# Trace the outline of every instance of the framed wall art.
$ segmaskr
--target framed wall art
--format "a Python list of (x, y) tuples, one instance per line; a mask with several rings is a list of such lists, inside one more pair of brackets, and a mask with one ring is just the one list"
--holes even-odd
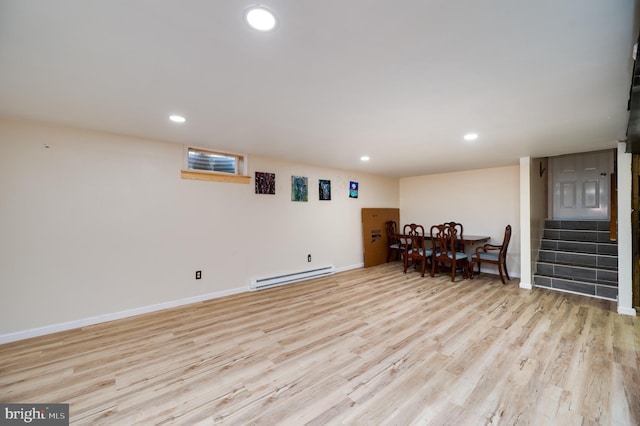
[(291, 200), (298, 202), (308, 202), (308, 178), (306, 177), (292, 176), (291, 181)]
[(319, 200), (331, 200), (331, 184), (330, 180), (321, 180), (323, 179), (319, 180)]
[(275, 173), (255, 172), (255, 194), (275, 194)]
[(349, 198), (358, 198), (358, 190), (359, 186), (358, 182), (351, 181), (349, 187)]

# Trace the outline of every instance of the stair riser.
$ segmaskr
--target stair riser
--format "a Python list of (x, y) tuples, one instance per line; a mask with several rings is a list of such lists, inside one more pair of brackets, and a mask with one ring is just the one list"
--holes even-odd
[(609, 232), (597, 231), (567, 230), (562, 230), (544, 229), (543, 238), (553, 240), (558, 240), (580, 242), (609, 243), (611, 242)]
[(582, 294), (610, 300), (617, 300), (618, 287), (612, 287), (568, 280), (564, 280), (560, 278), (544, 277), (534, 275), (534, 282), (535, 286), (548, 288), (563, 291)]
[(596, 243), (580, 242), (564, 241), (543, 239), (542, 242), (541, 248), (545, 250), (549, 250), (584, 253), (589, 254), (595, 254), (617, 256), (617, 245), (610, 243)]
[(577, 220), (573, 221), (569, 220), (545, 220), (545, 229), (561, 229), (578, 230), (601, 231), (610, 231), (610, 221), (581, 221)]
[(573, 280), (579, 280), (592, 281), (597, 284), (598, 283), (610, 286), (617, 286), (618, 280), (618, 272), (592, 268), (588, 268), (573, 266), (562, 265), (550, 263), (537, 263), (536, 274), (538, 274)]
[(607, 256), (578, 253), (571, 253), (543, 250), (539, 250), (538, 261), (550, 263), (558, 263), (589, 267), (617, 270), (618, 266), (618, 260), (617, 256)]

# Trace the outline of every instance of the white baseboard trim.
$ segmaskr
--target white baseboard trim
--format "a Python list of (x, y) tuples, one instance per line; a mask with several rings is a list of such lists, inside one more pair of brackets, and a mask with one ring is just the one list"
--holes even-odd
[[(106, 322), (181, 306), (231, 295), (250, 291), (250, 287), (243, 287), (176, 300), (132, 309), (113, 313), (105, 314), (87, 318), (44, 326), (0, 335), (0, 344), (8, 343), (12, 342), (79, 328)], [(361, 263), (337, 268), (335, 273), (347, 271), (364, 267), (364, 263)]]
[(533, 289), (533, 287), (531, 283), (525, 283), (521, 281), (519, 285), (520, 288), (531, 290)]
[(364, 263), (357, 263), (359, 264), (350, 265), (342, 267), (336, 268), (335, 272), (337, 273), (339, 272), (343, 272), (355, 269), (363, 268), (364, 267)]
[(148, 313), (181, 306), (241, 293), (250, 291), (248, 287), (238, 288), (191, 297), (132, 309), (124, 311), (117, 312), (61, 323), (16, 332), (0, 335), (0, 344), (2, 344), (69, 330), (125, 318)]
[[(105, 314), (87, 318), (66, 322), (15, 332), (0, 335), (0, 344), (8, 343), (12, 342), (79, 328), (134, 316), (158, 311), (222, 297), (250, 291), (249, 287), (242, 287), (176, 300), (132, 309), (113, 313)], [(364, 263), (359, 263), (336, 268), (336, 273), (362, 268), (364, 268)], [(626, 315), (635, 315), (635, 309), (622, 309)], [(620, 308), (617, 312), (623, 313)]]
[(636, 316), (636, 311), (634, 308), (618, 307), (617, 312), (621, 315), (627, 315)]

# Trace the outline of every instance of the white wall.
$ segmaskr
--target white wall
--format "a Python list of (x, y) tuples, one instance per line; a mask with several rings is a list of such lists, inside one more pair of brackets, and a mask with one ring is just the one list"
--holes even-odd
[[(0, 120), (0, 316), (0, 336), (180, 300), (247, 289), (252, 279), (334, 264), (339, 270), (362, 266), (361, 207), (398, 207), (399, 192), (397, 179), (302, 165), (249, 156), (249, 175), (257, 171), (276, 173), (276, 195), (256, 195), (251, 178), (251, 185), (187, 180), (180, 179), (184, 148), (180, 145), (33, 123)], [(309, 176), (310, 202), (296, 203), (290, 201), (290, 175)], [(318, 179), (330, 179), (332, 183), (332, 201), (318, 201)], [(360, 198), (348, 199), (348, 180), (359, 181)], [(195, 270), (203, 270), (203, 279), (195, 281)], [(314, 262), (306, 263), (309, 252)]]
[[(512, 238), (509, 246), (507, 267), (510, 275), (518, 277), (520, 273), (520, 234), (519, 211), (520, 206), (519, 177), (519, 165), (504, 167), (404, 178), (400, 179), (400, 224), (413, 223), (423, 224), (427, 233), (431, 225), (452, 221), (463, 223), (465, 234), (491, 236), (491, 243), (498, 244), (502, 242), (506, 225), (512, 224)], [(487, 264), (487, 271), (497, 273), (497, 267)]]

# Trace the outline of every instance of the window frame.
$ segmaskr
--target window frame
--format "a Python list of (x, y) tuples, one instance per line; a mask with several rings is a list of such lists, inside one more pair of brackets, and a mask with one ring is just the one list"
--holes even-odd
[[(184, 179), (213, 181), (237, 183), (243, 183), (248, 184), (250, 179), (247, 173), (248, 167), (248, 162), (247, 155), (215, 150), (188, 145), (184, 145), (183, 156), (183, 168), (181, 171), (181, 177)], [(199, 152), (201, 153), (235, 158), (236, 165), (236, 169), (235, 173), (194, 169), (189, 168), (189, 152)]]

